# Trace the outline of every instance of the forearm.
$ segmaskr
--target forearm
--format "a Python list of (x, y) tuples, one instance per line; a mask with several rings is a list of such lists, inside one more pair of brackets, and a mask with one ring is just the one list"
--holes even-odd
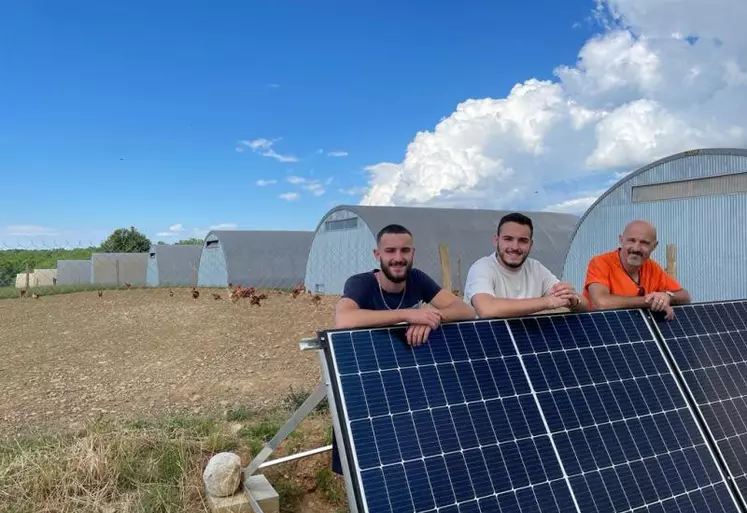
[(381, 310), (383, 311), (360, 309), (355, 309), (342, 312), (338, 312), (335, 316), (334, 327), (338, 329), (352, 329), (360, 327), (378, 327), (395, 325), (401, 322), (405, 322), (405, 314), (403, 310)]
[(443, 322), (470, 320), (475, 318), (476, 314), (473, 308), (469, 305), (461, 300), (457, 300), (445, 307), (438, 309), (442, 318)]
[(672, 305), (685, 304), (689, 304), (691, 300), (689, 294), (685, 289), (682, 289), (672, 294), (674, 294), (671, 298), (670, 304)]
[(573, 312), (590, 311), (590, 306), (589, 302), (584, 295), (578, 295), (578, 304), (569, 309)]
[(543, 297), (541, 298), (511, 299), (501, 298), (492, 298), (479, 307), (474, 307), (478, 315), (482, 318), (491, 318), (516, 317), (533, 314), (550, 308), (546, 299)]
[(596, 308), (601, 309), (632, 308), (647, 308), (649, 305), (645, 302), (645, 298), (641, 296), (625, 296), (609, 294), (604, 294), (592, 299)]

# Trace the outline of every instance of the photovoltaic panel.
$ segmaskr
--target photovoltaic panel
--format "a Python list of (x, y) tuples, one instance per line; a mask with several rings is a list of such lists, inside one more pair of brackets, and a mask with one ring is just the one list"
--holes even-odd
[(327, 335), (328, 352), (338, 380), (341, 420), (350, 442), (354, 472), (361, 498), (361, 510), (373, 513), (390, 512), (486, 513), (491, 512), (570, 512), (577, 511), (506, 325), (503, 321), (448, 324), (433, 332), (425, 345), (413, 349), (405, 344), (403, 328), (332, 332)]
[(584, 314), (532, 317), (507, 321), (517, 345), (581, 512), (645, 511), (712, 512), (738, 511), (727, 485), (702, 432), (641, 310), (624, 310)]
[(675, 307), (675, 317), (672, 321), (658, 320), (656, 325), (687, 385), (707, 427), (710, 431), (723, 458), (730, 474), (742, 496), (747, 497), (747, 301), (685, 305)]
[(734, 512), (738, 511), (704, 438), (640, 310), (451, 323), (432, 333), (427, 344), (412, 349), (404, 342), (404, 327), (324, 332), (321, 337), (332, 379), (333, 404), (339, 417), (359, 510), (371, 512), (622, 512)]

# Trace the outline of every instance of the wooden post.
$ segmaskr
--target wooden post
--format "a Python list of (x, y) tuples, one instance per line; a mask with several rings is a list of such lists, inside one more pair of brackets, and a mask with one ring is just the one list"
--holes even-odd
[(439, 250), (441, 269), (442, 288), (448, 291), (452, 291), (451, 273), (451, 269), (449, 255), (449, 249), (448, 245), (443, 244), (439, 244)]
[(115, 259), (116, 279), (116, 283), (118, 288), (121, 286), (120, 281), (120, 263), (119, 259)]
[(677, 279), (676, 260), (676, 244), (666, 244), (666, 271), (672, 279)]
[(25, 290), (28, 291), (30, 286), (30, 269), (29, 264), (26, 264), (25, 279)]

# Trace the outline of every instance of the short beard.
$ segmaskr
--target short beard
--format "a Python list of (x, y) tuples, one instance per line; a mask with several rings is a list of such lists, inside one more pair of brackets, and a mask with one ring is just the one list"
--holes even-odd
[(524, 263), (528, 257), (528, 254), (525, 254), (522, 259), (518, 264), (512, 264), (505, 261), (499, 251), (496, 251), (496, 255), (499, 260), (507, 267), (514, 269), (517, 269), (521, 267)]
[(406, 266), (404, 275), (401, 277), (393, 276), (389, 270), (388, 266), (382, 263), (380, 267), (382, 272), (388, 279), (394, 283), (400, 283), (406, 281), (409, 276), (409, 272), (411, 268), (411, 264)]

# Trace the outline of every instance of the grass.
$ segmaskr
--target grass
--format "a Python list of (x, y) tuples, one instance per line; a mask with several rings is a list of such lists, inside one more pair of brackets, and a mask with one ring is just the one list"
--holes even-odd
[[(222, 418), (184, 414), (168, 414), (156, 419), (131, 421), (97, 420), (74, 431), (29, 432), (23, 436), (0, 441), (0, 511), (18, 513), (47, 511), (64, 512), (154, 512), (209, 511), (204, 497), (202, 475), (206, 463), (213, 454), (225, 451), (235, 452), (241, 457), (243, 467), (276, 433), (290, 413), (287, 409), (256, 415), (245, 408), (229, 411)], [(328, 512), (338, 511), (344, 503), (344, 486), (340, 478), (328, 471), (327, 459), (316, 457), (313, 461), (305, 460), (270, 467), (265, 474), (280, 495), (281, 511), (290, 512), (301, 511), (303, 498), (309, 491), (318, 492), (319, 500), (329, 504)], [(285, 441), (272, 457), (318, 446), (325, 442), (329, 424), (323, 414), (314, 414), (308, 427), (303, 423)]]

